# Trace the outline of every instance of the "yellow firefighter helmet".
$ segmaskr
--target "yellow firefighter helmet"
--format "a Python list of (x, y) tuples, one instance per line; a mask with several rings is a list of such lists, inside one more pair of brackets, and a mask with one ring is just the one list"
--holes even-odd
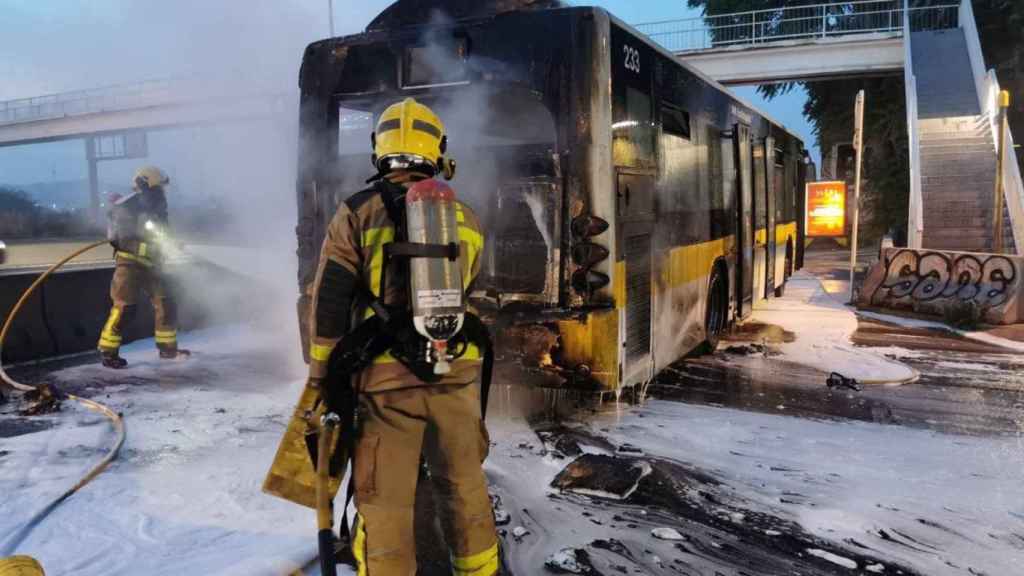
[(396, 169), (408, 169), (428, 171), (432, 175), (440, 171), (449, 179), (454, 175), (454, 162), (444, 158), (447, 148), (447, 139), (444, 126), (439, 117), (428, 107), (410, 97), (402, 101), (389, 106), (379, 117), (372, 139), (374, 151), (372, 159), (374, 165), (382, 175)]
[(134, 190), (142, 190), (145, 188), (161, 188), (167, 186), (170, 180), (166, 173), (154, 166), (144, 166), (136, 171), (132, 179), (132, 186)]
[(44, 576), (44, 572), (42, 566), (35, 559), (28, 556), (20, 555), (6, 558), (0, 558), (0, 576)]

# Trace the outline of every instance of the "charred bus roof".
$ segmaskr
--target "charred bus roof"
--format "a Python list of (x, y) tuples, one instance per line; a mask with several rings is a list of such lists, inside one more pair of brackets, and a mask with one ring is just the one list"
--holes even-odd
[[(534, 87), (548, 86), (553, 79), (536, 77), (549, 73), (546, 66), (535, 66), (557, 56), (556, 51), (571, 42), (564, 34), (565, 21), (554, 16), (582, 18), (599, 13), (614, 25), (625, 30), (663, 56), (674, 59), (701, 81), (728, 95), (740, 109), (761, 117), (775, 130), (783, 132), (798, 140), (802, 138), (788, 130), (786, 126), (677, 57), (666, 49), (602, 8), (587, 6), (571, 7), (558, 0), (399, 0), (380, 13), (362, 33), (317, 41), (306, 47), (299, 82), (302, 95), (325, 99), (343, 96), (381, 94), (393, 91), (409, 91), (476, 82), (517, 83)], [(462, 55), (469, 56), (464, 70), (425, 71), (414, 66), (439, 56), (450, 62)], [(522, 17), (530, 20), (530, 26), (516, 26)], [(543, 90), (545, 98), (557, 97), (552, 91)], [(500, 33), (506, 24), (514, 35)]]
[[(367, 32), (313, 42), (305, 51), (299, 82), (302, 95), (322, 98), (378, 94), (393, 91), (409, 91), (412, 96), (417, 89), (482, 82), (515, 83), (536, 87), (548, 85), (552, 79), (547, 64), (558, 65), (575, 39), (566, 35), (569, 20), (582, 18), (598, 9), (587, 7), (563, 7), (561, 3), (517, 0), (519, 4), (530, 5), (531, 9), (467, 11), (467, 17), (451, 20), (436, 17), (433, 21), (383, 28), (368, 27)], [(503, 6), (513, 2), (497, 2)]]
[(383, 30), (423, 25), (423, 14), (437, 15), (448, 20), (455, 21), (480, 18), (513, 11), (544, 9), (566, 7), (565, 3), (558, 0), (398, 0), (379, 14), (367, 27), (367, 31)]

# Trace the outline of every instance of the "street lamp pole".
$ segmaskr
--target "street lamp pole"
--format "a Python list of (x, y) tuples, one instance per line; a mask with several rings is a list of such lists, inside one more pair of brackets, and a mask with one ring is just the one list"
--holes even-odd
[(333, 0), (328, 0), (329, 21), (329, 25), (330, 37), (335, 37), (334, 21)]
[(850, 302), (855, 303), (855, 291), (854, 284), (858, 253), (859, 211), (862, 165), (864, 141), (863, 129), (865, 98), (865, 90), (860, 90), (857, 95), (855, 106), (855, 123), (854, 144), (856, 152), (854, 196), (852, 208), (853, 215), (852, 226), (852, 236), (850, 244), (851, 251), (850, 256)]

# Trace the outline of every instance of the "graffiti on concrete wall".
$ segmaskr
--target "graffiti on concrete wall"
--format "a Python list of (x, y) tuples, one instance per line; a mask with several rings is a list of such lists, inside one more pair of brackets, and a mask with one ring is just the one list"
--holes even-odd
[(998, 322), (1004, 310), (1012, 304), (1015, 310), (1020, 291), (1019, 282), (1021, 259), (1002, 255), (912, 250), (908, 249), (889, 249), (865, 282), (861, 294), (861, 302), (873, 306), (907, 308), (930, 313), (940, 313), (944, 307), (964, 302), (972, 302), (985, 312), (990, 321)]

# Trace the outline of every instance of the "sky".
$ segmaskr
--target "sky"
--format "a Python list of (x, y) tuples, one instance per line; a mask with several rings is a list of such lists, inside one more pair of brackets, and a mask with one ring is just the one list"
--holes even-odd
[[(327, 0), (225, 0), (217, 2), (202, 0), (93, 0), (85, 3), (68, 0), (0, 0), (0, 101), (157, 78), (214, 73), (248, 83), (279, 86), (285, 79), (294, 87), (303, 47), (310, 42), (328, 36)], [(37, 146), (0, 149), (0, 182), (15, 184), (83, 178), (85, 169), (83, 145), (75, 141)], [(686, 7), (685, 0), (571, 0), (574, 5), (592, 4), (604, 7), (626, 22), (635, 23), (700, 16), (700, 12)], [(736, 92), (803, 137), (809, 147), (815, 142), (801, 111), (804, 97), (802, 90), (766, 103), (753, 88), (738, 88)], [(360, 32), (392, 0), (334, 0), (335, 28), (338, 35)]]

